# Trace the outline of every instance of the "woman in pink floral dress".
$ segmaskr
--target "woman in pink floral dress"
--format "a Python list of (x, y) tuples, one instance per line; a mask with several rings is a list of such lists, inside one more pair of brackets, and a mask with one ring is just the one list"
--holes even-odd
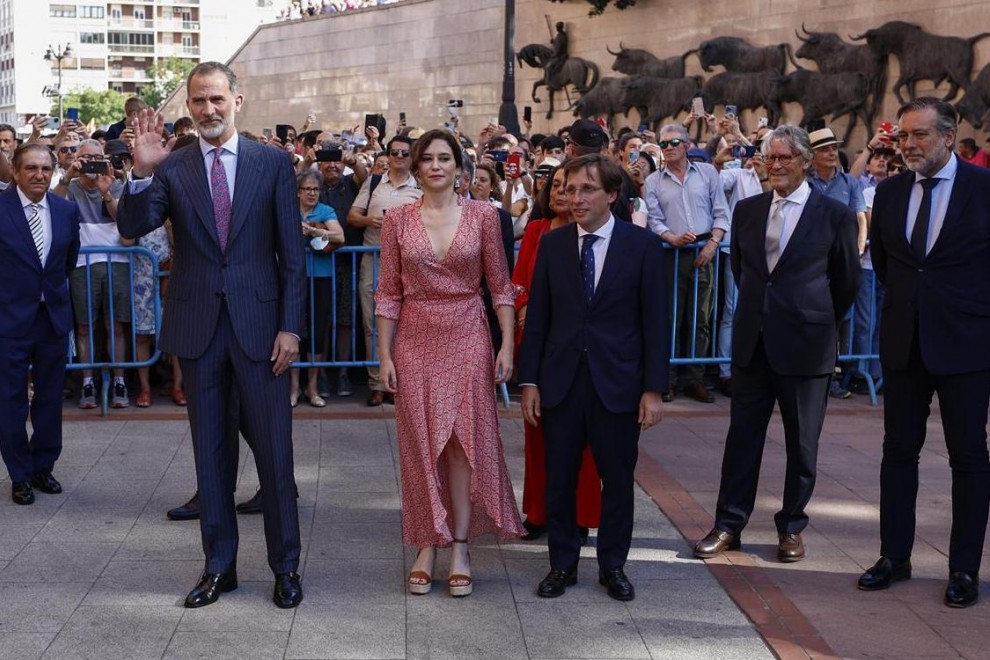
[[(376, 297), (382, 384), (395, 395), (402, 484), (404, 543), (421, 548), (407, 582), (410, 593), (429, 593), (437, 547), (452, 545), (448, 586), (452, 596), (466, 596), (473, 590), (467, 541), (487, 532), (504, 539), (524, 533), (502, 453), (494, 385), (508, 380), (512, 369), (514, 311), (513, 293), (503, 249), (497, 212), (487, 203), (460, 199), (453, 187), (462, 164), (460, 147), (449, 132), (433, 129), (418, 139), (412, 149), (413, 169), (424, 191), (423, 199), (387, 212), (382, 224), (380, 277)], [(481, 276), (487, 279), (504, 338), (493, 364), (491, 341), (480, 291)]]

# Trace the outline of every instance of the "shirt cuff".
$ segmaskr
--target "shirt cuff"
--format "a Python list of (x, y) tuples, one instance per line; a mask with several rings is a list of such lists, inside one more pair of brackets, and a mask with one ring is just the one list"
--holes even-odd
[(152, 174), (145, 178), (134, 180), (132, 172), (128, 172), (128, 192), (135, 195), (139, 194), (145, 190), (152, 184), (154, 174)]

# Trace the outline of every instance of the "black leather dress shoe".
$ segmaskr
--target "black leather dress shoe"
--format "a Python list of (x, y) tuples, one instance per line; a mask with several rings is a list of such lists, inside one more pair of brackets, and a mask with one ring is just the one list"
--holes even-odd
[(12, 500), (15, 504), (22, 505), (29, 505), (34, 503), (35, 497), (31, 484), (28, 482), (12, 482), (11, 493)]
[(581, 546), (587, 546), (588, 542), (590, 531), (588, 527), (579, 526), (578, 529), (581, 540)]
[(951, 573), (945, 593), (944, 601), (947, 606), (955, 608), (963, 608), (971, 606), (977, 602), (979, 594), (979, 587), (978, 574), (974, 572), (957, 571)]
[(255, 514), (262, 513), (262, 498), (260, 489), (248, 500), (240, 503), (236, 505), (236, 512), (240, 514)]
[(238, 588), (236, 570), (226, 573), (204, 574), (197, 585), (187, 596), (184, 603), (186, 608), (196, 608), (208, 605), (217, 601), (220, 594), (232, 591)]
[(520, 539), (529, 541), (541, 538), (546, 532), (546, 525), (540, 525), (532, 523), (528, 519), (523, 521), (523, 525), (527, 532)]
[(911, 576), (911, 564), (909, 559), (904, 560), (896, 563), (885, 557), (881, 557), (878, 561), (860, 576), (857, 586), (860, 590), (869, 591), (875, 591), (889, 588), (893, 582), (908, 580)]
[(301, 577), (296, 573), (283, 573), (275, 575), (275, 585), (273, 595), (273, 602), (280, 608), (285, 609), (294, 608), (302, 602), (303, 598), (303, 591), (301, 585)]
[(198, 494), (198, 490), (187, 503), (167, 511), (166, 515), (169, 520), (177, 521), (196, 520), (200, 518), (200, 508)]
[(616, 600), (623, 601), (632, 601), (635, 597), (635, 591), (633, 586), (625, 574), (622, 568), (616, 568), (607, 570), (600, 569), (599, 574), (599, 584), (607, 587), (607, 592), (610, 597)]
[(63, 490), (61, 484), (54, 477), (50, 471), (37, 473), (31, 480), (31, 486), (36, 489), (44, 493), (51, 494), (60, 494)]
[(741, 546), (741, 537), (727, 532), (716, 529), (712, 529), (705, 538), (696, 543), (693, 549), (693, 553), (695, 557), (704, 559), (713, 558), (728, 550), (738, 550)]
[(539, 583), (537, 590), (537, 596), (545, 598), (553, 598), (558, 597), (564, 594), (567, 587), (575, 585), (577, 581), (577, 574), (576, 569), (570, 571), (566, 571), (555, 569), (551, 569), (547, 576)]

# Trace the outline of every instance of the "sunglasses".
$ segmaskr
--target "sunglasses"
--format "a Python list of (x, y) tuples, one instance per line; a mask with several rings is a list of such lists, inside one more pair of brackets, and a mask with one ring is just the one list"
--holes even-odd
[(77, 153), (77, 147), (73, 146), (67, 147), (60, 147), (58, 150), (60, 154)]
[(389, 151), (389, 155), (393, 157), (400, 157), (404, 158), (410, 155), (410, 150), (398, 150), (394, 149)]
[(686, 141), (678, 138), (673, 138), (675, 139), (659, 141), (658, 145), (662, 149), (666, 149), (669, 147), (676, 147), (680, 145)]

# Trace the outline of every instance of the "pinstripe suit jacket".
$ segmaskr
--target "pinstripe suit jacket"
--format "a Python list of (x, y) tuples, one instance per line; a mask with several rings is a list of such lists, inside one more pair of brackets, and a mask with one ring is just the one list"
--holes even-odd
[(213, 336), (224, 298), (238, 344), (252, 360), (269, 360), (276, 334), (280, 331), (303, 335), (304, 256), (299, 221), (300, 215), (293, 168), (286, 153), (240, 137), (239, 141), (230, 230), (225, 254), (219, 247), (210, 188), (202, 152), (193, 144), (170, 155), (156, 170), (150, 187), (137, 194), (131, 194), (129, 185), (119, 203), (117, 222), (121, 236), (135, 238), (150, 232), (171, 218), (175, 244), (172, 272), (165, 303), (160, 348), (181, 358), (194, 359), (202, 355)]

